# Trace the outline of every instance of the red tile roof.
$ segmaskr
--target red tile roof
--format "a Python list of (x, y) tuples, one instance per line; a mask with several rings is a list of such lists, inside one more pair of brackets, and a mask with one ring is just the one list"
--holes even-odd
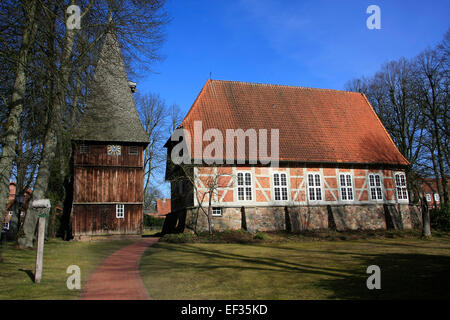
[[(322, 163), (349, 163), (407, 165), (408, 161), (400, 153), (365, 96), (359, 93), (343, 91), (290, 86), (215, 80), (208, 80), (199, 94), (181, 125), (194, 137), (193, 132), (194, 121), (202, 120), (203, 131), (212, 128), (217, 128), (223, 133), (224, 141), (226, 129), (268, 129), (268, 151), (270, 155), (270, 129), (279, 129), (279, 155), (281, 161), (315, 162)], [(207, 146), (211, 142), (204, 142), (203, 147)], [(193, 145), (190, 152), (193, 158)]]

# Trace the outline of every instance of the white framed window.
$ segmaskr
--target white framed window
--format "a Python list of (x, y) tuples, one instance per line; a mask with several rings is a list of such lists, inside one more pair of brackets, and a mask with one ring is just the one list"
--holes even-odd
[(379, 200), (383, 200), (382, 187), (381, 182), (381, 178), (380, 174), (369, 174), (369, 186), (371, 198), (371, 200), (375, 200), (375, 201)]
[(222, 216), (222, 208), (220, 207), (213, 207), (212, 210), (212, 216)]
[(316, 173), (317, 174), (309, 173), (308, 176), (308, 197), (310, 201), (320, 201), (322, 200), (322, 196), (321, 179), (320, 174)]
[(344, 201), (353, 201), (354, 199), (353, 184), (352, 179), (352, 175), (348, 173), (344, 173), (346, 174), (340, 174), (339, 176), (340, 188), (340, 192), (341, 200)]
[(124, 204), (116, 204), (116, 218), (123, 219), (124, 217)]
[(408, 195), (406, 181), (405, 174), (403, 173), (399, 173), (394, 175), (397, 195), (397, 199), (400, 200), (408, 200)]
[(129, 155), (138, 155), (138, 147), (136, 146), (130, 146), (129, 149)]
[(80, 152), (81, 154), (85, 154), (88, 153), (89, 149), (88, 145), (84, 144), (83, 144), (81, 145), (80, 146)]
[(426, 196), (426, 200), (427, 202), (431, 202), (432, 201), (431, 194), (427, 193)]
[(252, 179), (251, 172), (238, 172), (237, 175), (237, 188), (238, 200), (241, 201), (251, 201), (252, 199)]
[(438, 202), (440, 201), (440, 197), (438, 193), (434, 193), (434, 199), (437, 203)]
[(3, 229), (7, 231), (9, 230), (9, 226), (10, 226), (9, 222), (5, 222), (3, 226)]
[(274, 197), (275, 201), (287, 201), (288, 199), (288, 190), (287, 177), (286, 173), (274, 173), (273, 176), (273, 183)]

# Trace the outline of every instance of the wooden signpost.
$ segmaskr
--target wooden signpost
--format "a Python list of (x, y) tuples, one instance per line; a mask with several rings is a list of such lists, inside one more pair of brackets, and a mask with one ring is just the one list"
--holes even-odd
[(47, 217), (51, 207), (49, 199), (42, 199), (33, 201), (32, 205), (33, 209), (39, 212), (38, 240), (36, 260), (35, 279), (35, 283), (40, 283), (42, 277), (43, 263), (44, 240), (45, 238), (45, 221)]

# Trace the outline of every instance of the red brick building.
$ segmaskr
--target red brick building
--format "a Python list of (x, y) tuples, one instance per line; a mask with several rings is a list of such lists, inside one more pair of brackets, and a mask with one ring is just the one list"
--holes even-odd
[[(421, 186), (421, 197), (425, 196), (428, 206), (430, 209), (434, 208), (439, 207), (441, 202), (441, 198), (439, 194), (438, 189), (436, 182), (436, 179), (432, 178), (425, 178)], [(447, 190), (450, 190), (450, 182), (448, 182), (447, 185)], [(441, 184), (442, 186), (442, 182), (440, 182)]]
[[(187, 228), (191, 228), (198, 207), (207, 205), (209, 198), (197, 195), (207, 192), (206, 182), (213, 177), (219, 176), (217, 189), (213, 196), (213, 227), (217, 230), (246, 228), (251, 231), (324, 229), (328, 228), (345, 229), (360, 229), (411, 228), (421, 224), (417, 208), (410, 206), (404, 170), (409, 164), (399, 151), (365, 96), (359, 93), (334, 90), (228, 81), (208, 80), (180, 126), (191, 137), (185, 139), (192, 166), (195, 188), (188, 179), (183, 180), (177, 166), (173, 164), (170, 155), (176, 143), (170, 140), (166, 145), (168, 149), (168, 167), (165, 178), (171, 182), (172, 212), (185, 222)], [(195, 143), (200, 143), (204, 149), (210, 142), (196, 136), (194, 127), (197, 121), (201, 121), (203, 133), (212, 128), (218, 130), (225, 136), (228, 129), (248, 131), (279, 129), (279, 163), (276, 167), (252, 162), (252, 152), (246, 144), (245, 159), (239, 159), (235, 152), (232, 165), (222, 155), (223, 165), (206, 165), (204, 161), (196, 164)], [(206, 217), (199, 214), (198, 226), (206, 229)], [(269, 137), (267, 150), (271, 150), (271, 141)], [(237, 160), (246, 160), (243, 165)]]

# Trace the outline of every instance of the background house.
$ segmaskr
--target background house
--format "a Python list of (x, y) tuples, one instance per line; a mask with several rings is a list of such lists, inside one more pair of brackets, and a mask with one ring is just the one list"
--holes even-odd
[(29, 198), (30, 200), (32, 194), (32, 190), (28, 189), (23, 195), (23, 201), (21, 205), (16, 201), (16, 191), (17, 187), (15, 182), (10, 182), (9, 189), (9, 193), (7, 205), (7, 214), (3, 223), (2, 228), (5, 232), (11, 233), (12, 232), (16, 233), (18, 229), (21, 222), (22, 222), (28, 208), (29, 202)]
[[(207, 227), (205, 215), (197, 215), (199, 206), (207, 206), (208, 198), (203, 196), (208, 190), (208, 181), (217, 180), (217, 187), (213, 197), (213, 228), (219, 230), (243, 228), (252, 231), (291, 230), (295, 231), (328, 228), (335, 228), (339, 230), (356, 229), (412, 228), (421, 224), (417, 208), (409, 205), (406, 177), (404, 171), (409, 164), (399, 151), (364, 95), (359, 93), (334, 90), (214, 80), (208, 80), (180, 126), (190, 135), (191, 139), (186, 139), (190, 157), (194, 162), (194, 142), (199, 142), (201, 138), (195, 136), (194, 123), (201, 120), (203, 132), (209, 129), (218, 129), (225, 138), (227, 129), (258, 130), (279, 129), (279, 166), (275, 167), (259, 164), (249, 164), (253, 156), (247, 146), (245, 152), (245, 164), (237, 164), (236, 152), (232, 164), (209, 166), (203, 164), (188, 166), (190, 170), (183, 170), (171, 163), (170, 155), (175, 142), (168, 141), (168, 168), (165, 178), (171, 182), (172, 213), (179, 218), (170, 218), (173, 224), (203, 229)], [(203, 141), (203, 150), (209, 142)], [(269, 137), (267, 150), (271, 150)]]
[[(439, 194), (436, 179), (432, 178), (425, 178), (422, 183), (421, 186), (421, 198), (425, 197), (426, 200), (428, 205), (428, 208), (431, 209), (439, 207), (441, 203), (441, 198)], [(447, 186), (448, 184), (447, 190), (450, 190), (450, 182), (448, 182)], [(439, 184), (442, 185), (442, 179)]]

